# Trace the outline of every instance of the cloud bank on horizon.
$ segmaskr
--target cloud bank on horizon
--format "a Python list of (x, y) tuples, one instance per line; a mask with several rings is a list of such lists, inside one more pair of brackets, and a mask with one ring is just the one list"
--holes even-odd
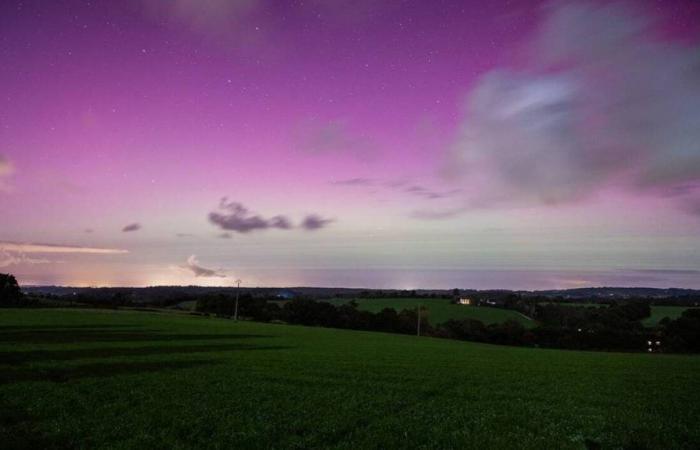
[(692, 213), (700, 214), (700, 46), (660, 39), (654, 20), (628, 3), (565, 2), (547, 6), (545, 19), (525, 48), (527, 62), (517, 68), (499, 68), (484, 75), (469, 94), (461, 133), (452, 150), (450, 174), (467, 178), (475, 194), (464, 208), (567, 203), (585, 199), (605, 189), (619, 189), (631, 195), (663, 197)]

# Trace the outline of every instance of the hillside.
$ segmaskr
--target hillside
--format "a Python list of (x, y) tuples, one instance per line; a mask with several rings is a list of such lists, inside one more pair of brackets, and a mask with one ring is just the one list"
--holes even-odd
[[(376, 313), (385, 308), (392, 308), (398, 311), (405, 309), (416, 309), (419, 305), (428, 311), (428, 320), (433, 325), (441, 324), (451, 319), (474, 319), (482, 321), (486, 325), (494, 323), (502, 323), (508, 320), (515, 320), (527, 327), (534, 326), (534, 322), (516, 311), (490, 307), (469, 306), (453, 304), (448, 299), (436, 298), (359, 298), (354, 300), (358, 303), (358, 308)], [(347, 300), (331, 300), (337, 304)]]
[(700, 357), (689, 356), (577, 352), (504, 347), (409, 336), (242, 322), (208, 318), (129, 312), (64, 310), (1, 310), (0, 315), (0, 438), (7, 448), (330, 448), (584, 448), (601, 444), (605, 448), (697, 448), (700, 444)]

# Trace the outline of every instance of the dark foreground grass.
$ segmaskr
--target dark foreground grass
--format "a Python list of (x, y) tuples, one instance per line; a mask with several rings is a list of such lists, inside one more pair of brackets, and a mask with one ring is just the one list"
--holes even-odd
[(0, 310), (0, 448), (169, 448), (511, 448), (700, 448), (700, 358), (687, 356), (574, 352), (502, 347), (407, 336), (252, 323), (151, 313), (42, 310)]

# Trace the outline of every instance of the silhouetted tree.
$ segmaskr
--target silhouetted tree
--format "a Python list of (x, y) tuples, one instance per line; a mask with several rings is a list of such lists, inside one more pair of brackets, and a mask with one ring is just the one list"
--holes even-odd
[(15, 277), (10, 274), (0, 274), (0, 306), (22, 306), (23, 295), (17, 282)]

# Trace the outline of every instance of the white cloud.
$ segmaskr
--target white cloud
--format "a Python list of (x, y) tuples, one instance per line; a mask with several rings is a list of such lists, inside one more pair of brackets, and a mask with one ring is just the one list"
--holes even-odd
[(99, 254), (123, 254), (130, 253), (126, 250), (106, 248), (101, 248), (59, 245), (49, 244), (19, 243), (0, 241), (0, 251), (23, 253), (42, 253), (44, 254), (55, 253)]
[(684, 191), (682, 202), (700, 197), (700, 47), (654, 39), (654, 21), (625, 4), (602, 5), (595, 3), (565, 2), (549, 7), (546, 18), (528, 47), (528, 65), (520, 70), (504, 68), (487, 73), (470, 93), (460, 138), (453, 148), (459, 174), (477, 186), (474, 202), (561, 203), (587, 197), (599, 190), (614, 185), (639, 195), (662, 195), (667, 197), (681, 185), (693, 187)]
[(124, 254), (129, 252), (125, 250), (104, 248), (97, 248), (42, 244), (20, 243), (0, 241), (0, 267), (5, 267), (23, 264), (30, 265), (41, 264), (58, 263), (58, 261), (54, 261), (44, 258), (37, 258), (26, 255), (28, 254), (99, 254), (103, 255), (110, 254)]
[(228, 276), (219, 271), (211, 269), (206, 268), (201, 266), (195, 255), (191, 255), (187, 260), (186, 266), (182, 267), (189, 270), (193, 273), (195, 277), (213, 277), (224, 278)]

